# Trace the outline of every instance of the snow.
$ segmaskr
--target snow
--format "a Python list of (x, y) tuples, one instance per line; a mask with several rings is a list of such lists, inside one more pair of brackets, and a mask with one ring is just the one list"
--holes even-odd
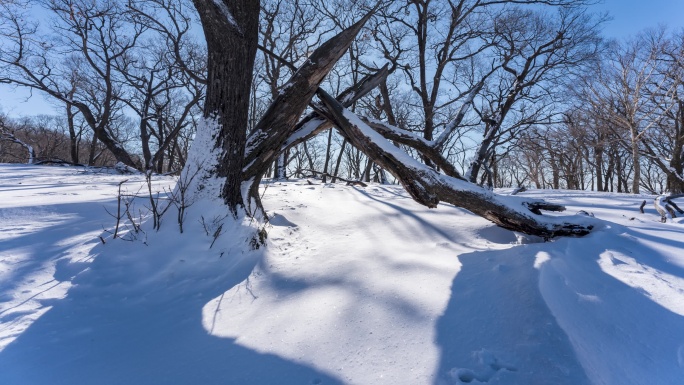
[(318, 127), (325, 122), (325, 119), (313, 118), (305, 123), (305, 124), (289, 137), (283, 147), (287, 147), (291, 146), (295, 142), (303, 138), (312, 133)]
[(229, 25), (239, 32), (242, 33), (241, 29), (237, 23), (232, 13), (228, 7), (223, 0), (213, 0), (214, 3), (218, 8), (221, 13), (226, 19)]
[(216, 116), (201, 119), (199, 125), (188, 154), (187, 162), (188, 166), (183, 169), (182, 174), (180, 178), (181, 184), (178, 188), (186, 189), (191, 200), (215, 200), (219, 198), (219, 194), (215, 194), (216, 191), (221, 191), (220, 186), (224, 181), (224, 178), (218, 178), (214, 175), (218, 164), (218, 160), (223, 158), (222, 154), (223, 150), (215, 145), (217, 137), (220, 135), (221, 127)]
[[(247, 219), (234, 220), (211, 199), (199, 199), (188, 209), (182, 236), (173, 211), (164, 215), (159, 233), (148, 223), (134, 241), (110, 239), (114, 221), (104, 209), (114, 212), (119, 181), (131, 193), (145, 187), (145, 175), (120, 175), (95, 169), (0, 164), (0, 384), (407, 384), (679, 384), (684, 376), (684, 222), (679, 217), (662, 224), (652, 204), (640, 215), (640, 202), (653, 196), (566, 191), (530, 190), (520, 195), (566, 205), (570, 214), (585, 209), (604, 224), (585, 238), (561, 238), (545, 244), (501, 229), (463, 209), (443, 205), (431, 211), (413, 202), (399, 186), (373, 185), (365, 188), (297, 181), (264, 183), (263, 200), (269, 214), (267, 247), (251, 250), (248, 240), (257, 225)], [(153, 175), (154, 191), (169, 191), (173, 178)]]

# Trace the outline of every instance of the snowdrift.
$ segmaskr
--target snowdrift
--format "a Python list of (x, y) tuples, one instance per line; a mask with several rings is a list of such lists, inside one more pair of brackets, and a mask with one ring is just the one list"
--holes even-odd
[[(235, 223), (222, 229), (213, 241), (221, 215), (211, 207), (191, 206), (182, 236), (173, 218), (165, 217), (159, 232), (149, 230), (125, 240), (114, 240), (105, 231), (115, 224), (106, 211), (115, 212), (118, 183), (126, 178), (125, 190), (135, 194), (144, 184), (145, 176), (116, 174), (80, 168), (0, 165), (0, 384), (437, 384), (680, 384), (684, 376), (684, 227), (682, 218), (662, 224), (654, 208), (639, 214), (640, 201), (654, 197), (570, 191), (531, 191), (523, 194), (592, 213), (603, 224), (586, 238), (563, 238), (545, 243), (500, 229), (462, 209), (444, 205), (431, 210), (415, 204), (399, 186), (372, 185), (366, 188), (296, 181), (264, 183), (264, 202), (270, 217), (267, 246), (251, 252), (245, 235), (250, 223)], [(175, 183), (172, 178), (155, 178), (155, 190), (163, 192)]]

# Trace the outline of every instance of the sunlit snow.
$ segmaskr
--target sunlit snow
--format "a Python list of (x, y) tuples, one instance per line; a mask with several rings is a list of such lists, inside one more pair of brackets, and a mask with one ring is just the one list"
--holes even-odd
[[(214, 199), (197, 200), (189, 209), (182, 236), (173, 210), (163, 218), (159, 233), (146, 224), (142, 233), (112, 240), (118, 183), (130, 194), (140, 191), (145, 175), (119, 175), (108, 170), (2, 164), (0, 172), (0, 384), (179, 384), (404, 384), (408, 385), (491, 384), (679, 384), (684, 376), (684, 222), (680, 217), (661, 224), (651, 196), (570, 191), (530, 190), (519, 195), (567, 205), (569, 215), (585, 209), (602, 224), (587, 237), (557, 239), (547, 243), (503, 230), (460, 208), (444, 205), (429, 210), (413, 202), (399, 186), (372, 184), (365, 188), (303, 180), (263, 183), (263, 199), (269, 215), (267, 246), (251, 252), (248, 241), (256, 225), (248, 219), (234, 221)], [(166, 192), (175, 182), (172, 177), (153, 177), (155, 191)], [(638, 213), (642, 199), (649, 200), (645, 214)], [(145, 202), (142, 198), (135, 206), (144, 213)]]

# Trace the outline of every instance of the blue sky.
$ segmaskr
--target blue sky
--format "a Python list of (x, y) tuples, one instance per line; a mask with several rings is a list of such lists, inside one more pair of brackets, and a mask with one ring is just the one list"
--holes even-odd
[[(659, 24), (665, 24), (671, 28), (678, 29), (684, 28), (684, 0), (604, 0), (590, 8), (597, 12), (609, 12), (613, 19), (606, 24), (604, 30), (605, 36), (618, 39), (631, 36), (646, 28), (655, 27)], [(36, 94), (27, 101), (29, 95), (27, 91), (19, 89), (15, 91), (5, 85), (0, 85), (0, 110), (13, 116), (61, 113), (56, 111), (52, 105), (44, 100), (40, 95)]]
[(627, 37), (633, 35), (646, 28), (655, 27), (661, 23), (675, 29), (680, 29), (684, 27), (684, 0), (603, 0), (601, 4), (593, 5), (592, 9), (601, 12), (608, 11), (614, 19), (608, 22), (605, 27), (604, 32), (607, 37), (618, 38)]

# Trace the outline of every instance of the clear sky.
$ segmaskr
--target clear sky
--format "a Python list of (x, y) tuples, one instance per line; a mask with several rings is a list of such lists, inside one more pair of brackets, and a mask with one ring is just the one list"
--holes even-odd
[[(597, 12), (609, 12), (613, 19), (606, 24), (604, 32), (606, 37), (617, 38), (629, 37), (648, 27), (655, 27), (659, 24), (664, 24), (674, 29), (684, 29), (684, 0), (603, 0), (590, 8)], [(23, 115), (50, 114), (57, 113), (51, 104), (46, 102), (40, 95), (36, 94), (27, 101), (29, 95), (27, 91), (19, 89), (15, 91), (4, 85), (0, 85), (0, 110), (5, 112), (15, 117)]]
[(650, 27), (655, 27), (659, 24), (664, 24), (674, 29), (679, 29), (684, 28), (684, 0), (602, 0), (601, 4), (593, 5), (592, 9), (599, 12), (609, 12), (613, 19), (606, 24), (604, 32), (607, 37), (616, 38), (628, 37), (634, 35), (640, 31)]

